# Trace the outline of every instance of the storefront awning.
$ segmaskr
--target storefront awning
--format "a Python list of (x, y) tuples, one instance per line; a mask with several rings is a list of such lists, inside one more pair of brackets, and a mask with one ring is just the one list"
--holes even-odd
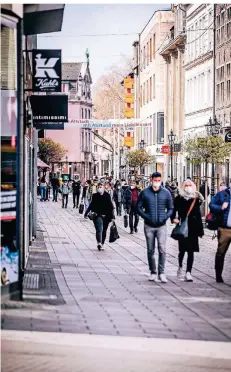
[(38, 157), (37, 162), (37, 167), (40, 168), (49, 168), (49, 166), (40, 159)]
[(62, 27), (64, 10), (65, 4), (24, 4), (24, 17), (23, 21), (24, 23), (24, 33), (26, 36), (31, 35), (61, 31)]

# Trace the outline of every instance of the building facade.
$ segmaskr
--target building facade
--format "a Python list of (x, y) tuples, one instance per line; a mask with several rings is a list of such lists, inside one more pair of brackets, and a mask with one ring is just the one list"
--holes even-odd
[(164, 143), (165, 133), (165, 119), (164, 112), (165, 106), (164, 83), (164, 70), (165, 62), (159, 53), (161, 47), (165, 41), (170, 29), (173, 25), (174, 19), (174, 13), (170, 10), (164, 10), (162, 11), (156, 11), (148, 23), (141, 32), (139, 42), (133, 43), (134, 51), (134, 66), (135, 84), (134, 88), (135, 98), (135, 117), (141, 119), (152, 118), (154, 124), (149, 128), (139, 128), (135, 129), (135, 147), (139, 149), (139, 144), (143, 142), (147, 151), (152, 155), (156, 155), (156, 164), (151, 164), (144, 169), (145, 176), (149, 176), (153, 171), (157, 170), (164, 173), (164, 155), (161, 154), (161, 148)]
[(93, 173), (92, 144), (92, 133), (91, 129), (84, 129), (73, 125), (75, 120), (92, 118), (92, 106), (91, 87), (92, 81), (89, 66), (87, 62), (85, 63), (62, 63), (62, 94), (68, 94), (68, 113), (69, 123), (65, 125), (64, 130), (46, 130), (44, 134), (46, 138), (52, 138), (55, 142), (59, 142), (67, 151), (64, 159), (60, 159), (60, 163), (54, 165), (53, 170), (56, 173), (60, 173), (69, 174), (70, 178), (78, 175), (82, 181), (90, 178)]
[[(174, 5), (172, 9), (174, 13), (174, 24), (169, 31), (169, 35), (160, 52), (160, 54), (163, 58), (165, 62), (164, 81), (165, 105), (164, 109), (165, 131), (164, 141), (165, 145), (169, 145), (169, 141), (168, 136), (171, 130), (175, 136), (175, 143), (180, 143), (183, 137), (184, 121), (184, 59), (185, 43), (186, 39), (185, 34), (185, 30), (186, 12), (183, 4), (179, 5)], [(171, 163), (170, 155), (165, 155), (165, 174), (167, 174), (169, 178), (176, 179), (180, 182), (182, 181), (184, 176), (183, 165), (183, 156), (178, 152), (175, 153), (172, 159), (173, 163), (173, 173), (171, 176), (171, 172), (170, 161)]]

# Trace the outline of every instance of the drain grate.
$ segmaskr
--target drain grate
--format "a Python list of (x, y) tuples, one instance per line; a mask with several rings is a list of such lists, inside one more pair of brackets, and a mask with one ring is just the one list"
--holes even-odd
[(25, 274), (23, 280), (23, 285), (24, 289), (39, 289), (39, 274)]

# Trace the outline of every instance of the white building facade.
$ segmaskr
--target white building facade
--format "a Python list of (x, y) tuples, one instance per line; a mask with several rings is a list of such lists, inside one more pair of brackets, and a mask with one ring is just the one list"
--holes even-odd
[(149, 128), (137, 128), (134, 135), (135, 139), (135, 147), (138, 148), (141, 141), (145, 142), (145, 148), (151, 155), (155, 155), (156, 159), (156, 164), (151, 164), (144, 169), (145, 176), (149, 176), (152, 172), (156, 171), (164, 172), (164, 164), (165, 158), (161, 151), (162, 146), (164, 143), (165, 131), (165, 123), (164, 112), (165, 104), (164, 81), (164, 70), (165, 62), (159, 53), (161, 46), (165, 40), (174, 21), (174, 13), (170, 10), (165, 10), (161, 11), (156, 11), (143, 30), (140, 35), (139, 43), (135, 45), (135, 52), (139, 55), (134, 57), (135, 85), (134, 89), (135, 95), (135, 105), (134, 109), (136, 117), (142, 119), (152, 118), (154, 124)]
[(208, 122), (210, 117), (212, 117), (214, 80), (213, 79), (213, 4), (191, 4), (186, 7), (186, 31), (187, 39), (185, 53), (185, 63), (184, 67), (185, 71), (185, 114), (184, 137), (205, 130), (205, 126)]

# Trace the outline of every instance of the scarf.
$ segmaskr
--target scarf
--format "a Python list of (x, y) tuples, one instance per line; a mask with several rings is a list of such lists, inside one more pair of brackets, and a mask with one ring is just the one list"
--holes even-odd
[(180, 196), (184, 198), (186, 200), (194, 199), (196, 197), (196, 193), (197, 192), (193, 191), (190, 193), (189, 193), (184, 190), (180, 190), (180, 193), (179, 191)]

